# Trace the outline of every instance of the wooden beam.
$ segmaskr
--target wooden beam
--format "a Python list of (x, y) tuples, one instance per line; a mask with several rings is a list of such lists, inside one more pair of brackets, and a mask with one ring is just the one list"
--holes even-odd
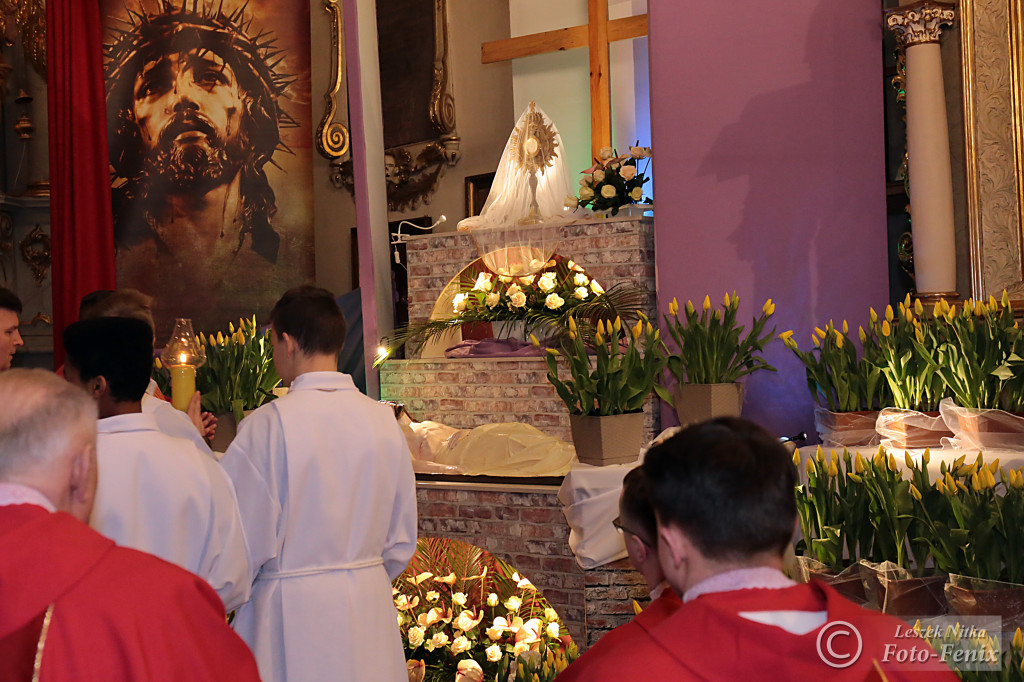
[(611, 145), (611, 124), (608, 35), (608, 0), (588, 0), (588, 41), (589, 47), (591, 108), (591, 141), (593, 158), (597, 158), (599, 150), (603, 147)]
[[(578, 26), (483, 43), (481, 47), (481, 62), (486, 64), (544, 53), (574, 49), (588, 46), (588, 26)], [(647, 35), (647, 15), (639, 15), (608, 21), (607, 26), (608, 40), (613, 42), (641, 37)]]

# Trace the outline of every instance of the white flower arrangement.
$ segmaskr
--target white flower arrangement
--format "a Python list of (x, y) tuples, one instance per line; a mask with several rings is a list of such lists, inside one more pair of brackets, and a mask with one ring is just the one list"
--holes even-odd
[[(591, 208), (596, 211), (608, 211), (613, 215), (617, 215), (620, 206), (644, 201), (643, 186), (649, 179), (647, 172), (652, 154), (650, 147), (631, 146), (629, 154), (619, 155), (610, 147), (602, 148), (593, 166), (583, 171), (577, 203), (579, 206)], [(642, 158), (647, 160), (643, 170), (639, 169), (637, 164)], [(569, 207), (572, 198), (568, 197), (566, 203)], [(644, 203), (651, 203), (650, 198)]]

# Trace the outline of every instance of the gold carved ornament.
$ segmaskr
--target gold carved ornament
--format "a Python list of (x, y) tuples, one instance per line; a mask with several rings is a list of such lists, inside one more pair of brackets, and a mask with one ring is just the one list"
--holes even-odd
[(45, 81), (47, 72), (46, 63), (46, 9), (44, 0), (0, 0), (0, 13), (5, 25), (5, 33), (10, 37), (11, 31), (8, 27), (12, 21), (14, 27), (20, 35), (23, 48), (26, 58)]
[(50, 236), (37, 225), (33, 230), (20, 241), (19, 245), (22, 259), (30, 268), (37, 286), (42, 286), (51, 265), (51, 249)]
[(331, 61), (331, 84), (324, 96), (325, 113), (319, 125), (315, 139), (319, 153), (330, 161), (336, 161), (348, 153), (350, 145), (350, 133), (347, 127), (339, 121), (334, 120), (339, 110), (337, 97), (343, 86), (344, 44), (344, 29), (342, 11), (339, 0), (324, 0), (324, 10), (329, 15), (332, 48)]
[(938, 43), (943, 26), (952, 24), (955, 18), (955, 5), (951, 3), (924, 0), (914, 4), (886, 10), (886, 22), (906, 48), (921, 44)]

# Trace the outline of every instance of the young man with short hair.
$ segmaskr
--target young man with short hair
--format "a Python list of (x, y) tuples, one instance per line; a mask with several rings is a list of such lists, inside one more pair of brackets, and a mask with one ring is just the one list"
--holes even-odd
[(96, 491), (96, 404), (80, 389), (44, 370), (12, 370), (0, 376), (0, 487), (0, 639), (0, 679), (61, 681), (104, 680), (220, 682), (224, 680), (257, 681), (256, 663), (243, 642), (227, 626), (221, 601), (205, 581), (171, 564), (141, 552), (121, 547), (87, 527)]
[(656, 513), (658, 554), (664, 575), (684, 602), (675, 612), (632, 641), (630, 649), (593, 672), (586, 680), (635, 680), (639, 669), (645, 678), (672, 680), (866, 680), (879, 669), (890, 682), (903, 680), (954, 681), (959, 679), (938, 659), (922, 663), (908, 655), (913, 647), (928, 647), (922, 639), (908, 633), (908, 625), (897, 618), (864, 610), (822, 583), (797, 584), (782, 574), (783, 554), (794, 532), (796, 517), (794, 489), (798, 476), (791, 457), (778, 440), (756, 424), (739, 418), (722, 418), (690, 426), (647, 452), (642, 468), (650, 485), (652, 503)]
[(24, 345), (19, 329), (20, 322), (19, 317), (23, 310), (22, 302), (14, 293), (0, 286), (0, 371), (10, 369), (14, 355), (20, 347)]
[(99, 411), (98, 438), (99, 480), (91, 526), (120, 544), (157, 555), (205, 578), (221, 597), (229, 612), (247, 600), (249, 588), (245, 539), (235, 495), (229, 478), (213, 458), (199, 451), (191, 441), (161, 433), (153, 415), (142, 412), (141, 401), (149, 381), (152, 364), (152, 330), (145, 321), (113, 317), (76, 322), (67, 327), (63, 336), (66, 352), (65, 379), (83, 388), (96, 401)]
[(271, 334), (276, 370), (290, 390), (284, 396), (261, 407), (245, 419), (221, 462), (234, 481), (242, 512), (254, 583), (250, 602), (239, 610), (233, 627), (253, 649), (265, 682), (318, 679), (403, 682), (409, 678), (392, 598), (391, 581), (402, 572), (414, 551), (417, 532), (415, 484), (408, 446), (391, 408), (358, 392), (349, 376), (337, 371), (336, 357), (345, 340), (345, 321), (331, 292), (305, 285), (286, 292), (271, 311)]

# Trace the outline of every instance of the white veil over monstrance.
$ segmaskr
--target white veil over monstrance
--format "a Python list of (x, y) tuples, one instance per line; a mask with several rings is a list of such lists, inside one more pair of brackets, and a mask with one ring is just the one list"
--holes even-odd
[(488, 267), (500, 274), (527, 275), (538, 270), (530, 263), (547, 261), (554, 246), (550, 229), (580, 219), (580, 212), (573, 213), (566, 209), (566, 198), (575, 196), (564, 160), (564, 148), (561, 138), (551, 119), (532, 101), (518, 120), (504, 150), (489, 193), (480, 215), (466, 218), (458, 223), (458, 230), (472, 230), (473, 237)]

